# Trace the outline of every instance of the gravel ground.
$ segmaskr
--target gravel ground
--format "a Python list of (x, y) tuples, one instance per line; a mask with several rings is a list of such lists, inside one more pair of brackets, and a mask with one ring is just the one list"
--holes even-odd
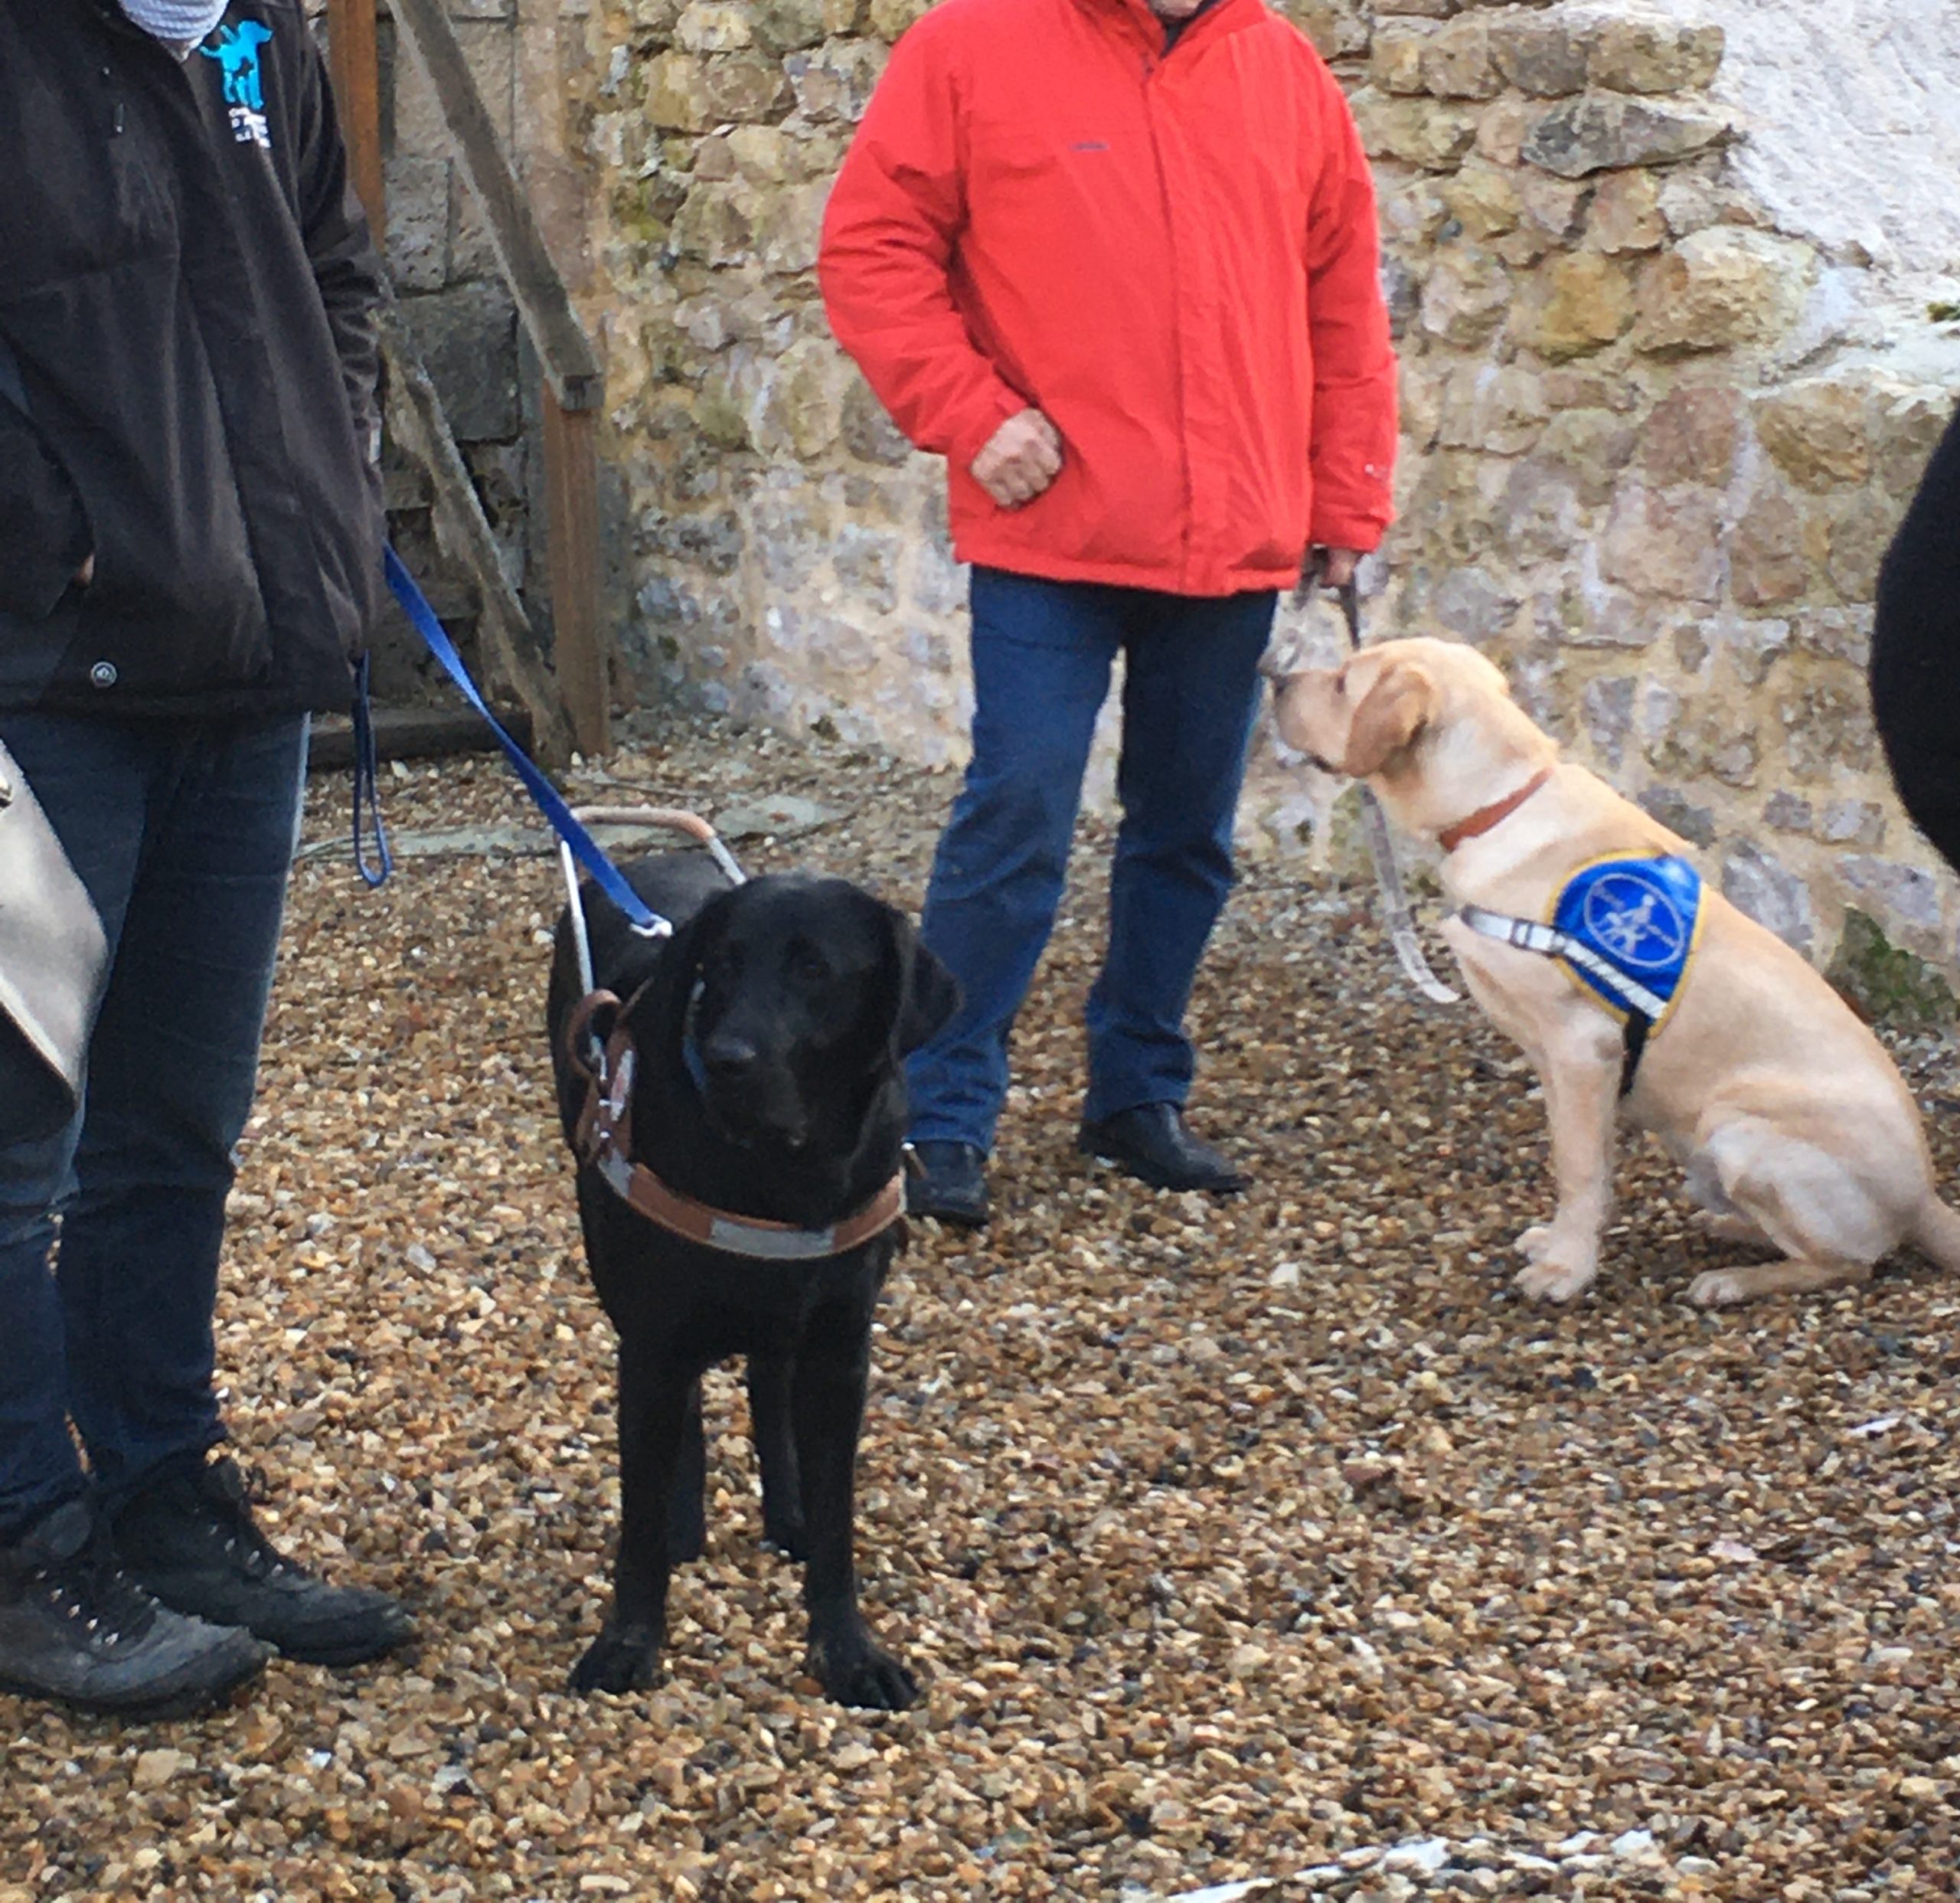
[[(795, 1573), (763, 1552), (738, 1385), (718, 1376), (709, 1555), (676, 1578), (668, 1682), (650, 1695), (570, 1699), (564, 1676), (599, 1619), (616, 1494), (609, 1332), (587, 1290), (538, 1029), (556, 872), (544, 858), (416, 858), (371, 895), (337, 851), (302, 862), (226, 1272), (220, 1353), (240, 1456), (266, 1486), (268, 1522), (301, 1555), (405, 1594), (423, 1622), (419, 1656), (342, 1676), (278, 1663), (252, 1701), (200, 1722), (119, 1729), (0, 1699), (0, 1903), (54, 1897), (671, 1898), (1158, 1897), (1266, 1878), (1263, 1895), (1860, 1898), (1952, 1895), (1959, 1757), (1954, 1290), (1919, 1261), (1890, 1264), (1865, 1291), (1705, 1315), (1682, 1299), (1692, 1273), (1719, 1263), (1657, 1156), (1633, 1154), (1602, 1278), (1573, 1313), (1541, 1313), (1511, 1293), (1509, 1239), (1549, 1205), (1543, 1112), (1531, 1078), (1481, 1019), (1412, 1002), (1371, 924), (1369, 891), (1255, 866), (1222, 927), (1194, 1008), (1204, 1059), (1194, 1113), (1259, 1174), (1236, 1204), (1152, 1195), (1073, 1156), (1083, 995), (1099, 943), (1105, 829), (1089, 824), (1080, 878), (1024, 1019), (996, 1175), (1002, 1211), (981, 1244), (920, 1226), (887, 1291), (864, 1448), (861, 1524), (867, 1609), (928, 1684), (912, 1714), (867, 1717), (825, 1704), (803, 1676)], [(795, 841), (743, 845), (752, 870), (804, 862), (854, 875), (915, 905), (953, 778), (705, 726), (648, 734), (611, 776), (713, 813), (762, 794), (800, 793), (848, 815)], [(508, 824), (524, 816), (501, 767), (478, 761), (397, 771), (384, 788), (397, 829)], [(1950, 1181), (1960, 1074), (1949, 1048), (1903, 1046)], [(345, 778), (314, 786), (309, 837), (329, 842), (345, 824)]]

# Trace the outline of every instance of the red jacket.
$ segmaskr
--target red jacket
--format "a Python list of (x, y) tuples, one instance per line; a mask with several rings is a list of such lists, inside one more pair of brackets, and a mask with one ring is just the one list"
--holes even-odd
[[(1291, 584), (1306, 542), (1371, 549), (1389, 522), (1396, 408), (1370, 175), (1342, 93), (1305, 39), (1259, 0), (1215, 0), (1165, 52), (1165, 31), (1140, 0), (944, 0), (899, 41), (838, 178), (825, 215), (818, 273), (834, 332), (911, 440), (949, 459), (952, 533), (960, 558), (1026, 574), (1210, 596)], [(1063, 439), (1063, 469), (1047, 492), (1017, 510), (997, 507), (968, 472), (969, 463), (1004, 418), (1032, 404), (1050, 417)]]

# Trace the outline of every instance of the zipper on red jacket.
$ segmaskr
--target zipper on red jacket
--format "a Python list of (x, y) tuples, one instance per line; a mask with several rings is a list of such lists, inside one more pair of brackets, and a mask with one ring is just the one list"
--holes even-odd
[[(1187, 417), (1185, 347), (1181, 324), (1174, 319), (1174, 340), (1177, 375), (1176, 397), (1179, 448), (1185, 502), (1180, 557), (1180, 579), (1187, 577), (1190, 571), (1196, 500)], [(1152, 96), (1152, 80), (1161, 62), (1145, 51), (1143, 68), (1145, 104), (1173, 271), (1172, 310), (1178, 312), (1183, 307), (1177, 286), (1182, 259), (1171, 211), (1171, 201)]]

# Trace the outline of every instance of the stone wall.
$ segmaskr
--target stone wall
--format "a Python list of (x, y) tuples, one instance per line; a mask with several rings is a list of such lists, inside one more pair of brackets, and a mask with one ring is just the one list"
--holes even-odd
[[(1701, 845), (1730, 895), (1816, 956), (1831, 949), (1847, 903), (1871, 913), (1898, 943), (1952, 966), (1960, 895), (1899, 814), (1873, 742), (1863, 682), (1875, 564), (1960, 384), (1960, 352), (1910, 306), (1870, 325), (1876, 262), (1867, 249), (1808, 236), (1757, 195), (1738, 167), (1749, 115), (1720, 90), (1724, 36), (1674, 11), (1452, 0), (1292, 0), (1292, 11), (1346, 83), (1377, 172), (1406, 410), (1397, 527), (1367, 578), (1374, 631), (1439, 632), (1478, 643), (1506, 665), (1524, 701), (1583, 758)], [(937, 463), (910, 453), (828, 335), (811, 269), (826, 188), (893, 40), (922, 9), (913, 0), (580, 0), (557, 7), (572, 152), (590, 168), (588, 316), (609, 363), (612, 456), (623, 487), (624, 651), (645, 688), (793, 729), (815, 724), (929, 760), (959, 757), (965, 719), (962, 577), (946, 548)], [(1331, 788), (1262, 759), (1245, 809), (1246, 845), (1285, 853), (1325, 845)]]
[[(411, 336), (423, 358), (492, 527), (507, 580), (523, 594), (528, 590), (544, 528), (528, 504), (537, 450), (535, 403), (526, 390), (516, 312), (481, 219), (462, 178), (434, 97), (399, 41), (384, 5), (377, 9), (386, 214), (384, 247), (394, 286)], [(426, 525), (429, 476), (390, 443), (384, 451), (392, 535), (452, 630), (469, 648), (473, 593), (449, 579)], [(498, 135), (508, 143), (516, 139), (519, 35), (515, 0), (451, 0), (456, 31)], [(374, 692), (384, 704), (447, 700), (451, 692), (403, 619), (390, 609), (374, 645)], [(325, 39), (324, 0), (308, 0)], [(533, 605), (548, 617), (548, 600)]]

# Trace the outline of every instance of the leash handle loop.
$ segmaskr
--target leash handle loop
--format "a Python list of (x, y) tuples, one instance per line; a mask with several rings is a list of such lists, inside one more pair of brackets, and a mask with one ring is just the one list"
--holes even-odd
[[(352, 800), (352, 851), (357, 871), (371, 889), (384, 885), (393, 871), (393, 858), (381, 810), (378, 788), (378, 744), (373, 721), (370, 688), (371, 661), (364, 651), (354, 664), (354, 686), (351, 711), (354, 765)], [(364, 839), (364, 818), (371, 825), (375, 855), (371, 862)]]
[(608, 898), (643, 936), (664, 937), (671, 931), (671, 924), (654, 911), (635, 893), (550, 781), (492, 713), (454, 646), (407, 569), (391, 546), (384, 551), (384, 571), (391, 590), (430, 651), (475, 711), (485, 720), (540, 811)]

